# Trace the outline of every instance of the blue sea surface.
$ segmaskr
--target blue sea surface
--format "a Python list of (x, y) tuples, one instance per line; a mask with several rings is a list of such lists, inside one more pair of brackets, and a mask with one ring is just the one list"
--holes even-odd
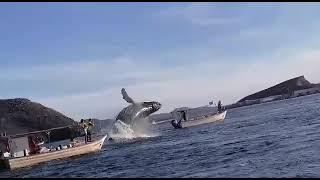
[(159, 125), (158, 136), (146, 138), (137, 138), (119, 142), (106, 141), (101, 151), (93, 153), (61, 160), (56, 160), (29, 167), (11, 171), (6, 170), (0, 172), (0, 177), (320, 177), (320, 94), (307, 96), (238, 108), (229, 110), (224, 122), (208, 124), (182, 129), (175, 130), (168, 124)]

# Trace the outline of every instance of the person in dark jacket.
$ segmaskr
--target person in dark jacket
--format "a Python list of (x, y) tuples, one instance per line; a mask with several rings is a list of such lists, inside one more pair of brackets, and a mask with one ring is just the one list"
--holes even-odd
[(186, 112), (184, 111), (182, 111), (181, 114), (183, 120), (186, 121), (187, 121), (187, 119)]
[(221, 113), (222, 111), (222, 104), (220, 100), (218, 102), (218, 112)]

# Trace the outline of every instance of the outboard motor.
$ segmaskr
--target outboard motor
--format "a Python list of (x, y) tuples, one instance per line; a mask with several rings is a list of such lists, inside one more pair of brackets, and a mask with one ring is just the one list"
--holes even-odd
[(177, 120), (172, 120), (171, 122), (172, 126), (176, 129), (178, 129), (182, 128), (181, 121), (177, 122)]

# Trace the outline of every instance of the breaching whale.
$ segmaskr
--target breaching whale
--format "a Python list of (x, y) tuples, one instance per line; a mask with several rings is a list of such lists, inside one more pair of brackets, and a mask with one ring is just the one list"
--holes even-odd
[(122, 87), (121, 92), (124, 100), (131, 104), (120, 111), (116, 118), (116, 121), (119, 120), (129, 125), (133, 125), (134, 124), (136, 120), (148, 117), (151, 114), (157, 111), (161, 108), (161, 104), (158, 102), (153, 101), (147, 102), (136, 102), (130, 97), (128, 95), (125, 89), (123, 88)]

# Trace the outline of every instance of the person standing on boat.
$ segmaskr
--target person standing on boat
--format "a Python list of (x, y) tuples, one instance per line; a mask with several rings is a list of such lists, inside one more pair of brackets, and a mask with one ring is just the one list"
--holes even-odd
[(222, 104), (220, 100), (218, 102), (218, 113), (221, 113), (222, 111)]
[(87, 134), (88, 132), (88, 137), (87, 141), (90, 142), (91, 142), (92, 126), (93, 128), (94, 124), (92, 121), (92, 119), (89, 119), (89, 121), (87, 125), (88, 125), (88, 127)]
[(186, 111), (182, 111), (181, 114), (182, 115), (181, 119), (184, 119), (182, 120), (187, 121)]
[(85, 123), (84, 119), (81, 119), (80, 124), (84, 131), (85, 135), (85, 143), (87, 143), (88, 137), (88, 127), (87, 123)]

